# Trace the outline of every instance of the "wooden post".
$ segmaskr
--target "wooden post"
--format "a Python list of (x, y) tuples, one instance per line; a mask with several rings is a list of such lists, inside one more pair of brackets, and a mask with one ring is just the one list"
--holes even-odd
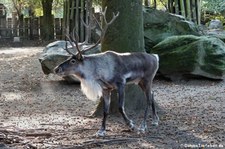
[(186, 17), (185, 6), (184, 2), (186, 1), (184, 0), (180, 0), (180, 1), (181, 15), (185, 17)]
[(60, 23), (60, 19), (58, 18), (53, 19), (56, 21), (54, 21), (55, 23), (55, 34), (56, 38), (55, 36), (56, 39), (60, 39), (61, 32), (61, 28), (60, 25), (61, 27)]
[(70, 18), (70, 1), (69, 0), (65, 0), (64, 3), (64, 12), (65, 10), (64, 19), (63, 32), (63, 36), (64, 38), (66, 34), (69, 34)]
[(200, 25), (201, 23), (201, 0), (197, 0), (197, 24)]
[(31, 26), (32, 24), (32, 27), (30, 31), (33, 37), (34, 38), (35, 38), (39, 39), (40, 37), (40, 18), (36, 17), (31, 19), (33, 20)]
[[(86, 5), (86, 11), (85, 20), (86, 24), (92, 25), (93, 23), (93, 18), (94, 10), (92, 8), (92, 0), (87, 0)], [(89, 27), (90, 28), (85, 28), (85, 41), (86, 43), (90, 43), (91, 37), (91, 28)]]
[(84, 27), (84, 26), (81, 21), (80, 19), (83, 19), (84, 21), (84, 17), (85, 5), (85, 1), (81, 1), (80, 12), (79, 25), (80, 23), (80, 42), (83, 42), (84, 40), (84, 30), (85, 32)]
[(180, 14), (180, 12), (178, 0), (175, 0), (175, 14)]
[(16, 17), (17, 13), (16, 12), (12, 12), (12, 24), (13, 32), (13, 36), (17, 36), (17, 18)]
[(68, 0), (64, 0), (63, 7), (63, 12), (64, 10), (63, 17), (62, 30), (62, 36), (64, 39), (66, 32), (67, 18), (67, 4)]
[(79, 6), (80, 0), (76, 0), (76, 8), (75, 21), (75, 27), (77, 31), (79, 28)]
[(187, 20), (191, 20), (191, 10), (190, 1), (192, 0), (186, 0), (186, 4), (187, 12), (187, 17), (186, 15)]
[(63, 17), (64, 19), (63, 27), (65, 31), (62, 32), (69, 35), (73, 30), (75, 27), (75, 31), (78, 33), (79, 37), (79, 41), (84, 41), (85, 37), (85, 31), (86, 33), (83, 23), (82, 25), (81, 17), (85, 22), (85, 17), (87, 9), (85, 3), (86, 5), (86, 1), (82, 0), (65, 0), (64, 3), (64, 12), (65, 12)]
[(171, 14), (172, 12), (172, 7), (171, 3), (172, 5), (172, 0), (168, 0), (168, 4), (166, 5), (168, 5), (168, 9)]
[(197, 0), (192, 0), (191, 6), (192, 8), (191, 7), (192, 13), (192, 21), (197, 23)]
[(31, 26), (30, 21), (31, 18), (24, 18), (24, 37), (28, 37), (31, 32), (31, 30), (29, 33), (29, 26)]

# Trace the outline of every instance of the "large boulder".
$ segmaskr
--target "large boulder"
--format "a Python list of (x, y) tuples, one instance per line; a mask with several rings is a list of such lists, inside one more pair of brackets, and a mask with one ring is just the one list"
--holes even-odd
[(159, 54), (160, 59), (160, 63), (159, 72), (166, 77), (171, 78), (169, 79), (175, 80), (180, 79), (187, 76), (199, 76), (214, 79), (224, 79), (225, 69), (225, 44), (219, 39), (215, 37), (205, 36), (184, 35), (180, 36), (173, 36), (169, 37), (158, 44), (152, 49), (152, 52)]
[(206, 35), (207, 35), (219, 38), (220, 39), (224, 42), (225, 42), (225, 31), (223, 30), (206, 30), (205, 33), (206, 31)]
[[(46, 46), (41, 54), (40, 53), (39, 61), (41, 64), (43, 72), (48, 75), (48, 74), (53, 73), (54, 68), (67, 59), (71, 56), (65, 49), (66, 45), (71, 52), (76, 53), (77, 53), (77, 50), (72, 48), (70, 42), (62, 40), (58, 41), (56, 41), (51, 43)], [(84, 54), (100, 53), (100, 45), (98, 45), (98, 46), (90, 51), (85, 52)], [(73, 76), (65, 76), (64, 79), (70, 82), (80, 82)], [(84, 45), (83, 44), (82, 49), (90, 46), (92, 45)]]
[[(68, 52), (67, 53), (65, 49), (66, 45), (66, 42), (62, 40), (60, 41), (56, 41), (49, 44), (44, 48), (42, 53), (40, 54), (39, 61), (41, 63), (42, 69), (44, 73), (44, 74), (48, 74), (53, 73), (53, 69), (63, 61), (64, 61), (70, 56)], [(70, 46), (71, 46), (69, 42), (67, 42), (68, 46), (66, 47), (70, 48)]]
[(200, 36), (200, 34), (198, 26), (194, 23), (190, 21), (184, 20), (186, 19), (182, 16), (169, 13), (154, 9), (148, 7), (144, 7), (143, 13), (144, 15), (144, 32), (145, 42), (145, 46), (147, 53), (154, 46), (168, 37), (176, 35), (193, 35)]
[(213, 20), (211, 20), (208, 27), (210, 30), (215, 29), (223, 30), (223, 25), (221, 21), (217, 19)]

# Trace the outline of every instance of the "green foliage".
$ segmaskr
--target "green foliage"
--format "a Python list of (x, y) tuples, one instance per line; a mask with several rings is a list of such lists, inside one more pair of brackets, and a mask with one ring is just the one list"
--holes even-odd
[(202, 0), (202, 5), (201, 7), (203, 11), (206, 11), (214, 13), (219, 13), (225, 10), (225, 0)]
[(208, 25), (211, 19), (212, 20), (217, 19), (223, 22), (224, 24), (225, 22), (224, 16), (225, 8), (225, 0), (202, 0), (202, 2), (201, 7), (203, 20), (201, 20), (205, 23), (203, 23), (204, 25), (206, 22), (207, 27)]
[(10, 7), (12, 4), (12, 2), (8, 0), (0, 0), (0, 2), (2, 5), (3, 3), (6, 8), (7, 14), (8, 16), (10, 11), (11, 13), (11, 8)]
[(152, 8), (155, 8), (156, 6), (156, 9), (163, 10), (167, 9), (168, 0), (143, 0), (143, 5), (148, 6)]
[[(43, 15), (43, 11), (41, 3), (41, 0), (0, 0), (0, 3), (3, 3), (7, 8), (7, 12), (10, 17), (12, 12), (16, 10), (20, 13), (24, 15), (24, 17), (36, 16), (38, 17)], [(62, 17), (63, 15), (63, 1), (65, 0), (54, 0), (53, 3), (53, 14), (58, 17)]]
[(102, 0), (93, 0), (93, 4), (97, 6), (101, 6), (102, 4)]

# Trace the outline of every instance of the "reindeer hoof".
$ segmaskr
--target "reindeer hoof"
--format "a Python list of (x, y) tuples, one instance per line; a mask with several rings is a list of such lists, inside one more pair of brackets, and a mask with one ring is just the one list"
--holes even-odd
[(158, 121), (153, 121), (152, 124), (154, 126), (158, 126)]
[(158, 126), (159, 119), (158, 115), (154, 120), (153, 118), (152, 125), (154, 126)]
[(143, 122), (139, 128), (138, 131), (140, 133), (145, 133), (147, 129), (147, 127), (146, 123)]
[(135, 126), (133, 122), (134, 121), (130, 121), (130, 123), (128, 125), (130, 130), (133, 131), (135, 130)]
[(130, 120), (129, 127), (130, 131), (135, 132), (137, 132), (138, 134), (139, 130), (135, 125), (132, 120), (131, 122)]
[(138, 129), (138, 134), (141, 134), (139, 133), (143, 134), (147, 131), (145, 130), (147, 129), (141, 128)]
[(106, 135), (106, 131), (104, 130), (99, 130), (96, 134), (97, 137), (104, 137)]

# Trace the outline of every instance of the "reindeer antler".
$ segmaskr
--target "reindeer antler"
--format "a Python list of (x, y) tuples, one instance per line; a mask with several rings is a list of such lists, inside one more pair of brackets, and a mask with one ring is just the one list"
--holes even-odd
[(75, 27), (73, 30), (73, 34), (72, 39), (76, 46), (78, 52), (77, 56), (79, 60), (83, 59), (82, 53), (80, 49), (80, 46), (78, 45), (79, 39), (79, 37), (76, 31), (75, 32)]
[[(69, 54), (74, 55), (76, 55), (68, 49), (67, 44), (67, 40), (66, 40), (66, 43), (64, 51), (65, 49)], [(66, 39), (67, 39), (68, 39), (70, 43), (72, 46), (73, 47), (74, 46), (69, 36), (67, 35), (66, 34)]]
[(106, 31), (109, 25), (111, 25), (119, 15), (119, 12), (117, 12), (116, 16), (114, 12), (113, 13), (113, 18), (108, 22), (107, 23), (106, 16), (107, 8), (106, 6), (103, 12), (102, 11), (103, 18), (105, 25), (105, 27), (103, 31), (102, 37), (104, 37)]
[[(76, 31), (75, 32), (75, 27), (73, 30), (72, 38), (71, 40), (71, 36), (66, 35), (66, 39), (67, 38), (74, 49), (77, 49), (78, 52), (77, 55), (76, 55), (79, 60), (82, 60), (83, 58), (82, 53), (83, 53), (90, 50), (94, 48), (101, 42), (105, 35), (106, 31), (108, 28), (108, 26), (112, 24), (116, 19), (119, 15), (119, 11), (117, 14), (113, 13), (113, 18), (108, 22), (106, 19), (106, 14), (107, 8), (106, 6), (103, 12), (102, 11), (102, 15), (104, 22), (104, 28), (99, 27), (101, 28), (101, 35), (99, 39), (94, 45), (87, 48), (83, 50), (80, 50), (80, 48), (78, 44), (79, 38), (79, 37)], [(74, 55), (75, 55), (75, 54), (68, 50), (66, 46), (66, 49), (65, 49), (69, 54)], [(85, 27), (90, 27), (90, 28), (92, 27), (84, 23), (85, 22), (81, 19), (83, 24), (84, 24)], [(96, 21), (99, 25), (100, 27), (100, 24), (95, 17), (94, 17)], [(75, 43), (75, 47), (73, 43), (73, 41)]]
[[(66, 37), (70, 43), (74, 50), (75, 48), (78, 52), (79, 53), (75, 54), (68, 50), (67, 45), (65, 50), (68, 52), (68, 53), (72, 55), (77, 56), (78, 59), (81, 60), (83, 59), (82, 53), (78, 44), (79, 38), (79, 37), (76, 32), (75, 29), (74, 27), (72, 34), (73, 32), (72, 37), (72, 39), (70, 35), (68, 36), (67, 34)], [(73, 43), (75, 43), (75, 47), (74, 44)]]
[(119, 15), (119, 12), (117, 12), (116, 16), (114, 12), (113, 14), (113, 18), (108, 22), (107, 23), (106, 17), (107, 7), (105, 7), (104, 12), (103, 10), (102, 15), (104, 22), (105, 25), (104, 28), (103, 27), (102, 29), (100, 24), (94, 16), (94, 18), (100, 27), (101, 29), (101, 35), (99, 39), (94, 45), (83, 50), (85, 52), (90, 50), (94, 48), (101, 42), (105, 35), (106, 31), (108, 28), (108, 26), (112, 24), (116, 19)]

